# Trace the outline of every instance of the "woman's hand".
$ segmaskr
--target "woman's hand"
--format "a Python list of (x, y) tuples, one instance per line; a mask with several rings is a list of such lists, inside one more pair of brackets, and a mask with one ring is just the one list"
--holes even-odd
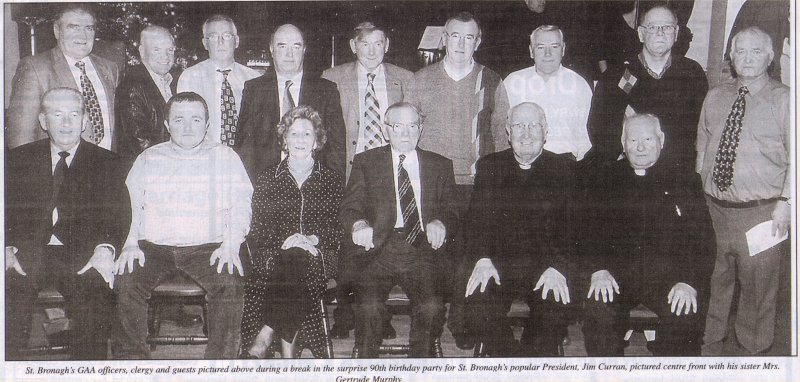
[(318, 256), (319, 252), (315, 246), (318, 242), (318, 239), (314, 235), (309, 236), (303, 235), (299, 233), (296, 233), (286, 239), (282, 245), (280, 249), (286, 250), (294, 247), (302, 249), (308, 252), (314, 256)]

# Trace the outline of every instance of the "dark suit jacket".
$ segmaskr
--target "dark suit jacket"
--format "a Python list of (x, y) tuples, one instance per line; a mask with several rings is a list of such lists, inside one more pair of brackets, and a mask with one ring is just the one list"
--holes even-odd
[(592, 188), (588, 191), (592, 207), (589, 212), (590, 221), (585, 231), (588, 241), (581, 246), (585, 252), (582, 256), (585, 279), (588, 281), (592, 272), (607, 269), (620, 284), (627, 284), (636, 287), (655, 287), (668, 292), (676, 283), (683, 282), (693, 287), (701, 294), (705, 289), (713, 267), (713, 255), (710, 249), (713, 243), (713, 237), (708, 210), (704, 200), (699, 175), (694, 173), (687, 174), (679, 172), (661, 162), (648, 169), (645, 176), (637, 176), (625, 159), (608, 164), (595, 174)]
[[(281, 118), (279, 98), (276, 73), (272, 69), (259, 77), (245, 82), (242, 99), (242, 105), (237, 126), (240, 139), (234, 148), (240, 156), (252, 181), (268, 167), (279, 163), (281, 150), (277, 133), (277, 126)], [(327, 130), (327, 142), (319, 154), (324, 163), (341, 174), (345, 173), (345, 149), (344, 145), (345, 131), (338, 91), (335, 84), (306, 72), (303, 76), (297, 105), (307, 105), (313, 107), (320, 115)]]
[(511, 148), (482, 157), (478, 162), (468, 221), (466, 239), (469, 250), (470, 268), (481, 258), (489, 258), (501, 274), (502, 279), (504, 271), (530, 274), (531, 289), (544, 270), (551, 266), (568, 278), (573, 270), (575, 245), (573, 216), (575, 166), (574, 162), (564, 157), (545, 151), (536, 159), (529, 170), (521, 170)]
[[(116, 134), (118, 145), (117, 153), (125, 160), (131, 162), (145, 149), (153, 145), (169, 140), (169, 134), (164, 124), (166, 102), (163, 98), (157, 84), (155, 83), (144, 65), (137, 65), (127, 69), (123, 78), (116, 90), (116, 108), (115, 112), (117, 124)], [(173, 79), (170, 86), (173, 95), (177, 93), (177, 75), (173, 74)]]
[[(396, 222), (395, 176), (392, 164), (391, 147), (387, 146), (366, 151), (355, 156), (353, 167), (339, 211), (339, 219), (345, 231), (345, 242), (351, 249), (355, 249), (355, 245), (352, 241), (353, 224), (359, 220), (365, 219), (373, 229), (373, 242), (376, 247), (369, 251), (379, 251), (393, 230)], [(422, 224), (424, 228), (431, 220), (439, 219), (451, 233), (456, 221), (455, 211), (451, 206), (455, 184), (452, 161), (432, 152), (417, 149), (420, 169)]]
[[(349, 176), (356, 150), (359, 136), (361, 115), (361, 105), (364, 101), (359, 98), (358, 62), (354, 61), (328, 69), (323, 72), (322, 77), (337, 84), (346, 128), (346, 160), (347, 176)], [(383, 113), (392, 104), (402, 101), (408, 90), (408, 83), (413, 75), (410, 71), (384, 62), (384, 70), (386, 81), (387, 96), (389, 105), (380, 105)]]
[[(79, 85), (75, 82), (67, 62), (60, 48), (56, 48), (22, 59), (14, 76), (8, 111), (8, 125), (5, 132), (8, 146), (14, 148), (38, 140), (47, 138), (38, 121), (41, 97), (47, 90), (58, 87), (69, 87), (80, 91)], [(115, 121), (114, 114), (115, 90), (119, 81), (119, 68), (115, 63), (92, 54), (89, 57), (97, 71), (108, 99), (110, 126), (106, 126), (112, 137), (112, 150), (116, 151), (117, 143), (114, 132)], [(88, 139), (89, 129), (84, 132), (84, 139)]]
[(91, 258), (96, 245), (106, 243), (114, 245), (119, 253), (127, 228), (122, 229), (129, 208), (125, 207), (124, 171), (120, 169), (120, 162), (116, 154), (82, 140), (68, 169), (59, 197), (59, 217), (56, 227), (52, 227), (51, 218), (53, 205), (52, 198), (52, 169), (49, 138), (21, 146), (10, 151), (6, 165), (5, 192), (6, 246), (16, 246), (19, 250), (17, 256), (26, 272), (35, 274), (40, 262), (43, 247), (47, 245), (54, 230), (58, 231), (58, 236), (71, 256), (71, 263), (79, 269)]

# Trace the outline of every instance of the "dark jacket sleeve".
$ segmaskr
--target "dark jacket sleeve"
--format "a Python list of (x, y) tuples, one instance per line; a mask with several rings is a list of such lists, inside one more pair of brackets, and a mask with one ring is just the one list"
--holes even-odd
[[(351, 237), (354, 223), (363, 219), (368, 219), (367, 202), (367, 195), (365, 179), (365, 172), (366, 168), (369, 164), (364, 160), (364, 155), (359, 154), (354, 157), (353, 165), (342, 200), (339, 211), (339, 220), (342, 226), (346, 243), (352, 244)], [(375, 223), (367, 221), (371, 226)]]
[(258, 147), (256, 140), (257, 131), (260, 127), (260, 123), (262, 119), (261, 115), (263, 107), (260, 100), (265, 96), (259, 95), (254, 80), (248, 80), (244, 85), (241, 108), (237, 124), (237, 128), (239, 136), (239, 142), (234, 148), (240, 157), (252, 182), (255, 182), (259, 172), (256, 166), (256, 151)]
[(262, 173), (257, 179), (255, 183), (254, 192), (252, 200), (252, 213), (251, 230), (248, 236), (248, 241), (252, 247), (254, 257), (265, 252), (270, 249), (279, 248), (285, 239), (278, 237), (275, 215), (275, 203), (270, 180), (266, 173)]
[(137, 85), (134, 81), (141, 81), (145, 79), (126, 77), (116, 91), (116, 122), (117, 126), (116, 133), (119, 142), (118, 153), (126, 160), (131, 162), (145, 149), (153, 145), (166, 141), (168, 136), (164, 122), (159, 120), (158, 115), (154, 111), (154, 107), (148, 99), (141, 84)]
[(429, 218), (426, 224), (435, 219), (441, 221), (444, 225), (447, 231), (447, 240), (451, 239), (451, 235), (455, 230), (458, 216), (453, 205), (455, 189), (455, 181), (452, 161), (443, 158), (439, 166), (437, 185), (437, 205), (434, 213)]
[(329, 81), (321, 79), (325, 89), (323, 101), (324, 105), (321, 111), (323, 118), (323, 122), (327, 129), (327, 141), (322, 153), (328, 166), (340, 174), (345, 174), (346, 160), (346, 145), (345, 147), (346, 136), (345, 125), (340, 100), (340, 96), (335, 84)]

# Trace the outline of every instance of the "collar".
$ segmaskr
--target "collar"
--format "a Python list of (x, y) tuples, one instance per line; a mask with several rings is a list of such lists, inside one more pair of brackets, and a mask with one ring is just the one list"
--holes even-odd
[[(290, 172), (288, 166), (288, 156), (281, 161), (276, 169), (274, 174), (274, 178), (277, 178), (285, 174), (289, 174)], [(314, 161), (312, 173), (311, 175), (317, 176), (319, 178), (322, 174), (322, 166), (319, 160), (315, 159)]]
[(466, 68), (457, 68), (450, 65), (446, 59), (442, 59), (442, 65), (444, 70), (449, 77), (455, 81), (459, 81), (463, 79), (469, 75), (473, 71), (475, 66), (475, 62), (474, 57)]
[(91, 60), (90, 61), (90, 56), (87, 55), (87, 56), (79, 60), (68, 56), (62, 52), (62, 53), (68, 64), (69, 68), (74, 68), (76, 63), (80, 61), (84, 62), (87, 66), (90, 64)]
[(652, 77), (656, 79), (661, 79), (662, 77), (670, 67), (672, 63), (672, 55), (668, 56), (667, 62), (664, 67), (660, 73), (655, 73), (649, 66), (644, 56), (643, 52), (638, 53), (638, 58), (640, 62), (646, 70), (648, 74)]
[[(560, 77), (563, 71), (563, 65), (560, 64), (556, 71), (549, 77), (547, 78), (556, 78)], [(542, 76), (536, 69), (536, 65), (535, 65), (531, 68), (533, 68), (533, 72), (535, 76), (544, 80), (546, 76)]]
[[(366, 73), (370, 73), (360, 62), (356, 61), (356, 64), (358, 76), (359, 79), (363, 78), (366, 79)], [(376, 78), (377, 78), (383, 75), (384, 69), (384, 64), (382, 63), (371, 73), (375, 74)]]
[(224, 67), (220, 67), (215, 61), (209, 58), (208, 60), (212, 67), (215, 71), (220, 70), (231, 70), (231, 74), (232, 74), (235, 68), (236, 64), (236, 62), (234, 61)]
[[(59, 154), (62, 150), (58, 148), (50, 142), (50, 147), (51, 159), (52, 163), (57, 163), (60, 159)], [(68, 165), (70, 165), (76, 154), (77, 150), (80, 145), (80, 140), (75, 146), (70, 149), (66, 150), (70, 155), (65, 159)]]
[(403, 163), (416, 162), (418, 161), (418, 150), (415, 148), (414, 150), (404, 153), (402, 153), (396, 150), (392, 147), (391, 152), (393, 163), (396, 161), (399, 161), (399, 155), (404, 154), (406, 157)]
[(737, 91), (741, 86), (747, 86), (748, 90), (751, 95), (755, 94), (762, 90), (767, 84), (769, 81), (769, 77), (766, 73), (758, 78), (750, 82), (751, 83), (746, 85), (740, 80), (742, 79), (737, 79), (736, 83), (736, 87)]
[(276, 71), (275, 70), (277, 81), (282, 89), (284, 85), (287, 80), (291, 80), (293, 83), (293, 85), (299, 85), (301, 83), (304, 71), (301, 71), (297, 74), (291, 77), (285, 77), (280, 74)]
[(142, 64), (142, 66), (146, 69), (150, 76), (157, 85), (159, 85), (159, 81), (167, 80), (165, 81), (170, 85), (173, 79), (172, 75), (169, 72), (164, 75), (163, 76), (156, 73), (151, 70), (146, 65)]

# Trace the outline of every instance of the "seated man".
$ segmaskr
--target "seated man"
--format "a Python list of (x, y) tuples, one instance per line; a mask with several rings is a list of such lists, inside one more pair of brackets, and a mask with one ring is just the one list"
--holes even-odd
[[(557, 356), (559, 344), (565, 336), (568, 323), (566, 306), (571, 302), (567, 280), (571, 273), (570, 263), (574, 248), (571, 232), (571, 205), (573, 201), (574, 161), (543, 149), (547, 132), (547, 124), (544, 110), (535, 103), (524, 102), (509, 110), (506, 130), (512, 148), (481, 158), (478, 163), (469, 216), (467, 243), (474, 268), (467, 284), (466, 297), (467, 310), (471, 329), (485, 345), (490, 356)], [(524, 298), (530, 307), (531, 316), (526, 331), (531, 340), (524, 349), (518, 349), (506, 317), (513, 299), (518, 296)]]
[(249, 230), (253, 188), (241, 161), (231, 148), (205, 138), (208, 127), (208, 111), (205, 101), (195, 92), (178, 93), (166, 105), (166, 124), (171, 140), (148, 148), (135, 161), (126, 181), (131, 200), (132, 216), (129, 234), (115, 266), (115, 272), (119, 277), (118, 288), (119, 314), (123, 329), (119, 358), (150, 358), (147, 342), (147, 299), (162, 280), (177, 272), (182, 272), (200, 285), (205, 291), (208, 304), (208, 344), (204, 353), (206, 359), (237, 358), (243, 301), (243, 271), (239, 250)]
[(366, 151), (356, 155), (338, 217), (346, 231), (352, 233), (352, 242), (357, 248), (345, 248), (346, 262), (357, 263), (362, 271), (360, 280), (355, 280), (357, 345), (363, 358), (377, 358), (383, 328), (382, 321), (387, 293), (396, 284), (403, 288), (411, 300), (411, 331), (410, 335), (411, 357), (431, 357), (433, 340), (441, 333), (444, 316), (445, 277), (447, 270), (443, 247), (447, 238), (447, 229), (454, 218), (450, 204), (454, 183), (453, 163), (440, 155), (416, 148), (423, 129), (422, 119), (417, 109), (409, 103), (401, 102), (390, 106), (386, 111), (382, 133), (391, 145)]
[(583, 330), (588, 356), (623, 356), (626, 323), (630, 310), (641, 303), (659, 316), (656, 340), (650, 348), (656, 356), (699, 355), (702, 330), (698, 303), (705, 292), (711, 258), (708, 248), (710, 221), (697, 174), (689, 174), (667, 165), (660, 154), (665, 142), (658, 118), (651, 114), (638, 114), (625, 119), (623, 124), (622, 143), (627, 159), (611, 163), (599, 173), (590, 192), (592, 209), (583, 253), (585, 276), (590, 279), (584, 314)]
[(38, 120), (49, 138), (26, 144), (8, 152), (6, 159), (5, 189), (6, 327), (6, 341), (7, 359), (16, 358), (15, 352), (26, 345), (29, 337), (33, 310), (38, 290), (52, 285), (63, 295), (70, 324), (69, 344), (75, 359), (105, 359), (115, 305), (113, 290), (114, 276), (112, 270), (115, 250), (121, 242), (121, 223), (117, 220), (124, 208), (121, 198), (124, 194), (123, 180), (124, 172), (116, 155), (82, 139), (80, 134), (89, 126), (82, 94), (72, 88), (55, 88), (43, 93)]

